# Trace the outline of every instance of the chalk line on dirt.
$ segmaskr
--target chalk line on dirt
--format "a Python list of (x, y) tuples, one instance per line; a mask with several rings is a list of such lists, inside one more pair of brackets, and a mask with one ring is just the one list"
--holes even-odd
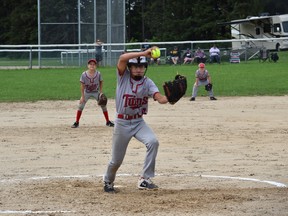
[(26, 210), (22, 211), (6, 210), (0, 210), (0, 214), (47, 214), (62, 213), (70, 213), (73, 211), (38, 211)]
[[(266, 183), (277, 187), (288, 187), (285, 184), (273, 181), (267, 180), (261, 180), (253, 178), (236, 177), (226, 176), (205, 175), (183, 174), (156, 174), (156, 176), (163, 176), (184, 177), (195, 177), (217, 179), (226, 179), (231, 180), (246, 181), (250, 181), (262, 183)], [(98, 177), (103, 177), (103, 175), (89, 176), (91, 175), (72, 175), (70, 176), (38, 176), (26, 178), (8, 179), (2, 179), (1, 178), (0, 183), (11, 183), (19, 181), (40, 180), (49, 179), (61, 179), (65, 178), (69, 179), (74, 178), (81, 178), (79, 179)], [(47, 214), (64, 213), (62, 214), (68, 213), (72, 213), (73, 211), (64, 210), (46, 211), (38, 211), (26, 210), (22, 211), (10, 210), (0, 210), (0, 214)], [(139, 176), (135, 174), (127, 174), (123, 173), (125, 174), (118, 174), (117, 176), (127, 177), (132, 176)]]
[[(206, 175), (197, 175), (191, 174), (187, 173), (189, 174), (156, 174), (156, 176), (163, 176), (182, 177), (189, 177), (187, 176), (194, 177), (210, 178), (219, 179), (226, 179), (242, 181), (250, 181), (262, 183), (266, 183), (277, 187), (287, 187), (287, 185), (279, 182), (267, 180), (263, 180), (252, 178), (237, 177), (227, 176)], [(99, 177), (103, 177), (103, 175), (89, 176), (91, 175), (72, 175), (70, 176), (39, 176), (31, 177), (23, 179), (19, 178), (13, 179), (2, 179), (1, 178), (0, 183), (8, 183), (20, 181), (29, 180), (36, 180), (51, 179), (80, 178)], [(117, 174), (117, 176), (127, 177), (132, 176), (138, 176), (138, 174), (127, 174), (123, 173), (125, 174)]]

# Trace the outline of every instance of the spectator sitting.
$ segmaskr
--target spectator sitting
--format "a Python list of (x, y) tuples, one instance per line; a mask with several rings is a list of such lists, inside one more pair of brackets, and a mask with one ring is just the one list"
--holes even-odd
[(195, 52), (194, 56), (198, 64), (201, 63), (205, 63), (206, 61), (206, 56), (204, 51), (200, 49), (200, 48), (199, 46)]
[(190, 49), (188, 47), (185, 53), (184, 52), (183, 59), (184, 59), (183, 64), (189, 63), (188, 64), (192, 62), (193, 62), (194, 58), (193, 59), (193, 55)]
[(177, 65), (177, 64), (179, 60), (179, 54), (178, 47), (176, 46), (173, 47), (175, 48), (171, 51), (170, 52), (171, 58), (173, 65)]
[[(145, 39), (143, 44), (141, 46), (141, 51), (144, 51), (150, 48), (151, 48), (151, 46), (148, 41), (148, 39)], [(151, 64), (152, 63), (150, 58), (146, 58), (148, 63)]]
[(150, 63), (151, 65), (155, 63), (158, 65), (160, 65), (161, 61), (161, 59), (159, 58), (155, 59), (151, 58), (150, 61)]
[(209, 51), (210, 55), (210, 63), (217, 62), (219, 65), (220, 63), (220, 51), (216, 45), (214, 43), (213, 47), (211, 47)]

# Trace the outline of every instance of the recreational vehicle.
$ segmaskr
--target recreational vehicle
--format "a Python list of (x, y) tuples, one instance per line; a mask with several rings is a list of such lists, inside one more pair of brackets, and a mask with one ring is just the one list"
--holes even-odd
[[(232, 42), (232, 49), (259, 48), (264, 47), (269, 50), (277, 50), (277, 51), (281, 50), (288, 49), (288, 13), (283, 15), (264, 16), (252, 17), (247, 17), (246, 19), (234, 20), (230, 22), (226, 22), (225, 24), (231, 25), (231, 36), (235, 39), (248, 39), (245, 41), (238, 41)], [(250, 39), (256, 39), (254, 40), (248, 40)]]

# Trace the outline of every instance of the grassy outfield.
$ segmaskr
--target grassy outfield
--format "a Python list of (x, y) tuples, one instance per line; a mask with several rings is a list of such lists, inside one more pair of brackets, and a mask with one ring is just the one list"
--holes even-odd
[[(280, 59), (277, 63), (271, 62), (267, 62), (261, 63), (257, 60), (245, 62), (238, 64), (232, 64), (225, 62), (221, 64), (206, 64), (206, 67), (211, 75), (214, 86), (214, 92), (216, 97), (223, 96), (243, 96), (266, 95), (288, 95), (288, 58), (280, 55)], [(66, 68), (60, 69), (6, 70), (0, 70), (0, 84), (1, 88), (0, 95), (0, 102), (36, 101), (39, 100), (75, 100), (80, 98), (80, 87), (79, 80), (81, 74), (86, 68)], [(186, 76), (188, 80), (188, 87), (186, 96), (190, 97), (195, 78), (194, 75), (198, 65), (179, 65), (178, 66), (164, 65), (156, 66), (158, 65), (149, 66), (146, 75), (154, 81), (163, 94), (162, 84), (165, 81), (173, 79), (177, 72)], [(101, 67), (97, 69), (101, 72), (104, 79), (104, 93), (110, 98), (114, 98), (116, 86), (116, 67)], [(207, 95), (203, 88), (199, 88), (198, 96)]]

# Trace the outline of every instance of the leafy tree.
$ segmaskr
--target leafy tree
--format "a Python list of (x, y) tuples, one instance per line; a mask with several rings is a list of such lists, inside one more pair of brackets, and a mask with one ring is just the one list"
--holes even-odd
[(267, 12), (271, 14), (269, 15), (280, 14), (287, 14), (288, 12), (288, 5), (286, 0), (272, 0), (274, 1), (268, 0), (263, 0), (262, 2), (264, 10), (263, 11), (263, 12)]
[(2, 5), (0, 11), (0, 44), (26, 44), (37, 43), (37, 1), (33, 0), (18, 1), (16, 0), (1, 0)]
[[(40, 5), (41, 17), (40, 15), (41, 25), (41, 43), (44, 44), (61, 44), (61, 43), (65, 44), (72, 43), (70, 44), (78, 43), (78, 29), (77, 25), (78, 19), (78, 15), (77, 0), (54, 0), (44, 1), (42, 0)], [(58, 33), (61, 32), (61, 34)]]
[(180, 0), (176, 1), (168, 0), (157, 0), (149, 1), (145, 1), (147, 10), (146, 10), (144, 15), (146, 24), (145, 28), (153, 38), (166, 41), (181, 40), (203, 40), (227, 38), (227, 31), (218, 25), (217, 23), (234, 19), (244, 18), (249, 15), (254, 14), (262, 9), (261, 0), (210, 0), (206, 0), (204, 5), (202, 0), (196, 0), (192, 1), (186, 0)]
[[(229, 38), (230, 30), (229, 26), (220, 26), (219, 23), (236, 19), (242, 19), (248, 16), (256, 16), (263, 12), (267, 12), (273, 15), (277, 13), (282, 14), (288, 13), (288, 5), (286, 1), (280, 0), (176, 0), (126, 0), (126, 11), (127, 37), (126, 41), (142, 41), (146, 38), (156, 41), (172, 41), (203, 40)], [(38, 38), (37, 4), (37, 0), (27, 0), (23, 1), (15, 0), (1, 0), (0, 15), (0, 44), (37, 44)], [(78, 15), (77, 0), (42, 0), (41, 3), (42, 43), (78, 43)], [(83, 32), (82, 43), (91, 42), (92, 29), (89, 23), (92, 23), (93, 18), (92, 13), (91, 0), (81, 0), (81, 7), (86, 9), (86, 13), (82, 14), (81, 19), (84, 23), (85, 33)], [(106, 1), (96, 1), (102, 5), (97, 8), (97, 21), (106, 22), (106, 17), (101, 14), (106, 4)], [(61, 37), (54, 37), (61, 31)], [(51, 25), (47, 23), (59, 23), (56, 25)], [(105, 36), (105, 30), (101, 31)], [(97, 26), (97, 28), (102, 28), (102, 26)]]

